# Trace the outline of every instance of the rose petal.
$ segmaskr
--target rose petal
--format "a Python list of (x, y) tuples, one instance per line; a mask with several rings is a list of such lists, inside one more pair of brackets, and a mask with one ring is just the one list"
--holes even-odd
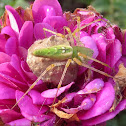
[[(56, 14), (55, 10), (52, 6), (44, 5), (45, 6), (41, 6), (38, 11), (39, 15), (38, 14), (34, 14), (34, 10), (33, 12), (35, 20), (35, 24), (36, 23), (42, 22), (45, 17), (50, 16), (56, 16)], [(34, 7), (34, 6), (33, 5), (33, 7)]]
[(19, 34), (19, 45), (27, 49), (32, 45), (33, 41), (33, 25), (32, 21), (25, 21), (25, 23), (23, 25)]
[(74, 114), (81, 110), (89, 110), (94, 104), (96, 100), (96, 96), (95, 95), (91, 95), (87, 97), (82, 101), (81, 105), (76, 108), (64, 109), (66, 108), (61, 108), (62, 110), (70, 114)]
[(5, 34), (10, 36), (11, 37), (15, 37), (16, 39), (16, 35), (12, 28), (9, 26), (7, 26), (3, 28), (2, 27), (1, 34)]
[[(56, 0), (45, 0), (47, 1), (43, 0), (35, 0), (35, 1), (32, 8), (33, 15), (35, 22), (35, 23), (39, 23), (43, 21), (42, 20), (45, 18), (42, 16), (44, 12), (45, 16), (48, 16), (46, 15), (51, 16), (54, 14), (57, 13), (56, 14), (57, 16), (61, 16), (62, 14), (62, 10), (60, 5), (58, 1)], [(54, 10), (51, 10), (53, 9), (54, 9)], [(55, 10), (55, 13), (54, 12), (54, 11)], [(44, 7), (45, 6), (47, 7)]]
[(14, 37), (10, 37), (7, 41), (5, 46), (5, 50), (7, 54), (11, 56), (13, 54), (17, 54), (17, 47), (18, 49), (17, 43), (17, 39)]
[(46, 98), (45, 100), (41, 95), (41, 93), (39, 93), (39, 92), (35, 90), (31, 90), (28, 94), (30, 95), (33, 101), (33, 104), (41, 105), (45, 102)]
[(3, 78), (8, 78), (6, 79), (13, 81), (11, 82), (15, 82), (16, 85), (20, 87), (22, 87), (22, 85), (24, 90), (26, 87), (23, 86), (27, 84), (22, 81), (23, 80), (21, 76), (19, 74), (10, 63), (7, 62), (5, 63), (0, 64), (0, 72), (1, 76), (5, 77)]
[[(53, 88), (55, 89), (49, 89), (45, 91), (44, 90), (41, 94), (42, 97), (47, 98), (55, 98), (57, 90), (58, 90), (57, 88)], [(70, 88), (74, 82), (73, 82), (69, 84), (60, 88), (59, 89), (59, 90), (57, 94), (57, 97), (66, 90)]]
[(3, 51), (4, 53), (5, 49), (6, 40), (4, 35), (0, 34), (0, 51)]
[[(90, 48), (93, 52), (93, 56), (91, 57), (96, 58), (97, 57), (99, 53), (98, 50), (98, 49), (94, 40), (89, 36), (85, 36), (81, 38), (80, 37), (80, 41), (84, 44), (85, 47)], [(82, 74), (87, 68), (80, 66), (79, 65), (79, 70), (78, 75)], [(88, 64), (90, 64), (94, 61), (92, 60), (90, 60), (89, 59)]]
[(54, 115), (51, 119), (45, 122), (40, 124), (40, 126), (54, 126), (55, 124), (56, 116)]
[(126, 100), (121, 101), (120, 103), (114, 111), (110, 112), (109, 111), (106, 113), (94, 118), (84, 121), (82, 121), (82, 124), (85, 125), (94, 125), (104, 122), (113, 118), (121, 111), (125, 109), (126, 109)]
[(12, 55), (10, 64), (16, 69), (14, 70), (18, 70), (17, 71), (22, 78), (24, 82), (25, 80), (27, 82), (24, 75), (23, 76), (23, 72), (20, 65), (21, 63), (19, 62), (21, 62), (18, 57), (17, 55)]
[(120, 26), (114, 25), (113, 24), (112, 28), (114, 32), (116, 39), (117, 39), (121, 42), (123, 42), (123, 38), (124, 40), (123, 35), (123, 34), (120, 28), (118, 27)]
[(122, 53), (121, 48), (121, 44), (119, 40), (115, 39), (114, 43), (112, 44), (110, 50), (109, 55), (108, 53), (106, 60), (107, 58), (107, 62), (112, 68), (120, 58), (122, 55), (121, 51)]
[(0, 82), (0, 99), (15, 99), (15, 90), (12, 88), (11, 88), (4, 84)]
[(8, 79), (8, 77), (6, 77), (2, 74), (0, 72), (0, 82), (3, 83), (4, 83), (10, 87), (15, 89), (19, 89), (17, 85)]
[(104, 113), (108, 110), (109, 110), (113, 103), (115, 96), (115, 92), (113, 86), (112, 87), (111, 83), (107, 82), (106, 81), (105, 86), (97, 95), (97, 100), (93, 107), (85, 113), (82, 112), (78, 113), (78, 115), (79, 119), (83, 120), (87, 119), (100, 115)]
[(6, 5), (5, 8), (6, 9), (9, 16), (10, 23), (12, 28), (15, 32), (18, 37), (18, 35), (20, 30), (22, 26), (22, 22), (20, 17), (18, 13), (17, 13), (15, 9), (8, 5)]
[(99, 51), (100, 52), (97, 58), (99, 60), (103, 62), (107, 61), (106, 60), (106, 48), (107, 44), (105, 40), (105, 38), (103, 34), (99, 33), (100, 34), (93, 34), (92, 37), (95, 41)]
[(19, 54), (22, 60), (26, 60), (27, 56), (27, 54), (28, 50), (25, 48), (20, 46), (18, 47), (19, 51), (18, 49), (19, 53)]
[(115, 37), (115, 35), (113, 30), (114, 29), (110, 27), (108, 28), (107, 29), (106, 34), (106, 38), (108, 41), (106, 42), (111, 43), (109, 42), (114, 41)]
[[(26, 95), (18, 104), (19, 107), (23, 116), (28, 119), (35, 122), (42, 122), (51, 118), (50, 116), (42, 114), (48, 110), (48, 107), (44, 106), (41, 107), (43, 108), (38, 107), (35, 105), (33, 103), (31, 99), (31, 98)], [(24, 93), (20, 91), (17, 90), (16, 93), (16, 99), (17, 101), (22, 97)]]
[(65, 96), (66, 99), (64, 103), (66, 103), (72, 101), (72, 100), (76, 94), (77, 93), (72, 92), (74, 93), (70, 93)]
[(9, 55), (5, 54), (7, 53), (0, 52), (0, 64), (5, 62), (9, 62), (11, 60)]
[(32, 83), (38, 78), (33, 74), (34, 73), (30, 71), (28, 65), (25, 61), (21, 61), (21, 68), (24, 74), (23, 74), (25, 77), (28, 83)]
[(55, 29), (48, 24), (46, 23), (37, 23), (36, 25), (35, 23), (34, 29), (34, 33), (36, 40), (40, 39), (44, 39), (46, 36), (48, 38), (49, 37), (54, 34), (51, 33), (49, 32), (45, 32), (44, 33), (43, 28), (46, 28), (50, 30), (55, 31), (52, 29)]
[(98, 55), (98, 50), (94, 40), (89, 36), (85, 36), (81, 38), (80, 37), (80, 41), (85, 45), (85, 47), (92, 49), (94, 53), (93, 54), (93, 58), (96, 58)]
[(17, 119), (22, 118), (22, 115), (21, 114), (14, 111), (15, 110), (7, 109), (2, 109), (4, 110), (0, 110), (0, 116), (3, 122), (6, 123), (10, 122)]
[(27, 119), (23, 118), (24, 119), (18, 119), (10, 122), (5, 125), (14, 126), (14, 125), (17, 126), (31, 126), (32, 122)]
[(103, 80), (99, 79), (94, 79), (94, 80), (87, 84), (84, 89), (77, 92), (77, 94), (86, 94), (95, 93), (99, 91), (104, 87), (104, 83)]
[(67, 26), (67, 21), (65, 20), (66, 19), (60, 16), (47, 16), (49, 17), (45, 17), (43, 21), (43, 23), (46, 23), (53, 27), (58, 33), (63, 33), (64, 31), (63, 27), (66, 26)]

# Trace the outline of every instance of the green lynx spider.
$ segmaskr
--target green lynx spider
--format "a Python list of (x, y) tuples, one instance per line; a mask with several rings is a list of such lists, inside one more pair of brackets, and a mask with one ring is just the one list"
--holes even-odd
[[(104, 72), (94, 68), (90, 66), (85, 63), (82, 63), (82, 56), (84, 61), (92, 60), (110, 68), (108, 65), (100, 61), (93, 58), (92, 59), (93, 51), (91, 49), (84, 47), (81, 46), (80, 37), (80, 30), (81, 30), (86, 27), (94, 23), (102, 20), (103, 19), (98, 19), (88, 24), (81, 27), (80, 26), (80, 18), (77, 17), (77, 24), (78, 24), (76, 29), (75, 29), (73, 33), (71, 33), (71, 31), (68, 27), (64, 27), (64, 29), (68, 32), (69, 40), (71, 44), (71, 46), (60, 45), (54, 46), (47, 48), (35, 50), (33, 53), (33, 55), (41, 57), (43, 57), (58, 60), (58, 61), (67, 60), (65, 67), (58, 85), (57, 88), (56, 96), (55, 97), (52, 105), (52, 107), (55, 102), (59, 88), (61, 87), (63, 79), (64, 79), (65, 74), (67, 71), (67, 69), (72, 61), (73, 61), (79, 65), (90, 69), (103, 75), (109, 77), (113, 78), (112, 76)], [(52, 69), (57, 65), (55, 64), (50, 64), (45, 70), (38, 78), (29, 88), (24, 94), (15, 104), (11, 109), (13, 109), (30, 90), (33, 89), (36, 84), (46, 73), (47, 72)], [(55, 35), (59, 37), (66, 37), (65, 35), (58, 33), (55, 32), (45, 28), (43, 28), (43, 30), (54, 34)], [(77, 44), (76, 46), (73, 46), (74, 42), (74, 38), (76, 40)], [(75, 35), (77, 32), (77, 36)]]

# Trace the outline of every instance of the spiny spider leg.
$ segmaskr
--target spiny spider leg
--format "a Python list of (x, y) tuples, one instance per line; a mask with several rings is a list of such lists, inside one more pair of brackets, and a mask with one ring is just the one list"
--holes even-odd
[[(78, 15), (77, 17), (74, 18), (77, 18), (77, 28), (74, 30), (78, 29), (76, 33), (74, 34), (72, 33), (73, 38), (75, 39), (77, 43), (75, 44), (78, 46), (83, 46), (82, 42), (80, 40), (80, 21), (81, 23), (80, 18)], [(77, 37), (76, 35), (77, 32)]]
[[(81, 23), (80, 18), (80, 17), (77, 17), (77, 28), (80, 29), (80, 21)], [(80, 30), (77, 32), (77, 36), (79, 42), (80, 40)]]
[(54, 31), (44, 28), (43, 29), (43, 30), (51, 33), (55, 35), (60, 37), (65, 38), (65, 36), (63, 34), (54, 32)]
[(78, 55), (79, 56), (83, 57), (84, 58), (88, 58), (86, 59), (92, 60), (105, 66), (108, 67), (113, 70), (113, 68), (112, 68), (107, 64), (96, 59), (88, 56), (79, 52)]
[(73, 34), (74, 37), (76, 33), (85, 28), (88, 26), (89, 26), (94, 23), (102, 20), (103, 19), (97, 19), (81, 27), (80, 28), (79, 30), (78, 27), (74, 30), (72, 34)]
[(114, 77), (104, 72), (94, 68), (95, 67), (91, 67), (86, 64), (82, 63), (79, 59), (75, 58), (72, 59), (78, 64), (78, 65), (83, 66), (90, 69), (103, 75), (108, 77), (112, 78)]
[(27, 96), (27, 94), (30, 90), (34, 88), (34, 87), (37, 83), (42, 77), (43, 76), (50, 70), (54, 68), (55, 66), (55, 64), (50, 64), (52, 65), (49, 65), (46, 69), (37, 79), (29, 88), (24, 94), (15, 104), (11, 109), (12, 109), (23, 99), (26, 94)]
[(74, 46), (74, 39), (71, 31), (69, 27), (65, 26), (63, 27), (65, 31), (66, 30), (68, 32), (68, 36), (70, 39), (70, 45), (73, 46)]
[[(76, 35), (72, 35), (74, 34), (72, 33), (70, 28), (66, 26), (64, 26), (64, 29), (67, 30), (68, 34), (68, 35), (70, 39), (69, 42), (70, 40), (70, 45), (73, 46), (75, 46), (74, 42), (74, 38), (75, 39), (77, 43), (76, 44), (76, 45), (81, 46), (83, 46), (82, 42), (80, 42), (80, 30), (78, 35), (78, 32), (76, 37)], [(80, 18), (78, 17), (79, 18), (78, 21), (79, 19), (78, 23), (80, 20)], [(77, 25), (77, 27), (80, 27), (80, 26)], [(79, 23), (79, 24), (80, 24), (81, 23)], [(78, 29), (79, 29), (80, 28), (78, 28)]]
[(52, 107), (55, 102), (59, 89), (61, 86), (66, 73), (69, 66), (72, 61), (72, 59), (68, 59), (65, 66), (64, 70), (58, 85), (57, 87), (57, 91), (52, 105)]

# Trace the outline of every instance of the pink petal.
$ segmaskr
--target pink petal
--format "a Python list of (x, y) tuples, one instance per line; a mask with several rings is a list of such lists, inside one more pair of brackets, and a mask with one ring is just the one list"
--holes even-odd
[(96, 96), (93, 94), (91, 94), (83, 100), (79, 108), (79, 110), (89, 110), (94, 104), (96, 100)]
[[(39, 93), (39, 92), (35, 90), (31, 90), (28, 94), (30, 95), (33, 101), (33, 104), (41, 105), (45, 102), (46, 98), (45, 100), (41, 95), (41, 93)], [(39, 97), (39, 98), (38, 99), (38, 97)]]
[(111, 83), (107, 82), (106, 81), (105, 86), (97, 95), (97, 100), (93, 107), (85, 113), (82, 112), (78, 113), (78, 115), (79, 119), (83, 120), (91, 118), (102, 114), (109, 110), (113, 103), (115, 96), (115, 92), (113, 86), (112, 87)]
[(5, 53), (1, 52), (0, 53), (0, 64), (5, 62), (9, 62), (10, 60), (10, 56)]
[(11, 81), (10, 80), (9, 78), (4, 76), (5, 75), (0, 73), (0, 80), (1, 84), (2, 82), (9, 86), (10, 87), (15, 89), (19, 89), (17, 85)]
[(23, 89), (27, 88), (27, 85), (25, 88), (24, 85), (26, 85), (26, 81), (25, 83), (21, 80), (23, 80), (19, 73), (18, 73), (10, 63), (7, 62), (5, 63), (0, 64), (0, 71), (1, 77), (2, 75), (5, 79), (6, 78), (11, 81), (15, 83), (17, 86), (22, 87), (23, 85)]
[(27, 63), (25, 62), (27, 61), (21, 61), (21, 67), (23, 74), (24, 75), (26, 80), (27, 80), (28, 83), (32, 83), (38, 78), (32, 73), (34, 72), (31, 72), (29, 68)]
[(35, 23), (39, 23), (42, 22), (45, 17), (50, 16), (56, 16), (56, 14), (55, 10), (52, 6), (44, 5), (45, 6), (41, 6), (38, 11), (39, 15), (38, 14), (34, 14), (34, 10), (33, 12), (35, 21)]
[[(42, 97), (47, 98), (55, 98), (57, 90), (57, 88), (53, 88), (55, 89), (49, 89), (45, 91), (44, 90), (41, 94)], [(57, 97), (62, 93), (71, 87), (74, 82), (73, 82), (69, 84), (60, 88), (59, 89), (57, 96)]]
[(27, 83), (27, 80), (26, 80), (22, 70), (21, 67), (20, 63), (21, 65), (21, 61), (20, 61), (18, 56), (16, 55), (12, 55), (10, 64), (16, 69), (14, 70), (18, 70), (17, 71), (22, 78), (24, 82), (25, 80)]
[(40, 126), (53, 126), (57, 123), (55, 122), (56, 120), (56, 116), (54, 115), (51, 119), (40, 124)]
[(6, 5), (5, 8), (6, 9), (9, 16), (10, 24), (11, 24), (11, 28), (15, 31), (16, 35), (18, 35), (20, 30), (22, 26), (22, 22), (20, 17), (16, 10), (10, 6), (8, 5)]
[(95, 93), (99, 91), (104, 87), (104, 83), (103, 80), (99, 79), (94, 79), (94, 80), (87, 84), (84, 89), (77, 92), (77, 94), (86, 94)]
[(44, 39), (46, 36), (47, 38), (49, 37), (54, 34), (51, 34), (53, 33), (47, 32), (45, 31), (44, 33), (43, 28), (46, 28), (50, 30), (54, 31), (54, 28), (49, 25), (50, 24), (44, 23), (37, 23), (36, 25), (35, 23), (34, 30), (34, 35), (37, 41), (39, 39)]
[[(93, 49), (93, 56), (91, 57), (96, 58), (97, 57), (99, 53), (95, 42), (90, 36), (82, 36), (84, 37), (80, 38), (80, 40), (84, 45), (86, 47), (91, 49), (92, 51)], [(79, 68), (78, 73), (78, 75), (82, 74), (87, 68), (81, 66), (77, 67)], [(89, 63), (90, 64), (94, 61), (91, 60), (87, 62)]]
[(3, 51), (4, 53), (5, 49), (6, 40), (4, 35), (0, 34), (0, 51)]
[(0, 82), (0, 99), (15, 99), (15, 90), (14, 89), (9, 87), (3, 83)]
[(87, 97), (82, 101), (81, 105), (76, 108), (72, 108), (68, 109), (62, 108), (61, 109), (67, 113), (74, 114), (81, 110), (89, 110), (94, 104), (96, 100), (96, 96), (95, 95), (91, 95)]
[[(26, 95), (18, 104), (19, 107), (23, 116), (28, 119), (35, 122), (40, 122), (50, 119), (51, 117), (47, 115), (42, 114), (48, 110), (48, 107), (44, 106), (41, 107), (43, 108), (37, 107), (37, 106), (33, 104), (32, 99)], [(20, 91), (17, 90), (16, 93), (16, 99), (17, 101), (22, 97), (24, 93)]]
[(32, 122), (30, 120), (23, 118), (22, 119), (18, 119), (10, 122), (5, 125), (14, 126), (31, 126)]
[(0, 116), (3, 122), (6, 123), (10, 122), (17, 119), (22, 118), (22, 115), (21, 114), (14, 111), (14, 110), (7, 109), (3, 109), (1, 110), (0, 111)]
[(105, 38), (103, 34), (99, 33), (100, 34), (93, 34), (92, 37), (95, 41), (99, 51), (100, 52), (97, 59), (98, 59), (103, 62), (107, 61), (106, 60), (106, 48), (107, 44), (105, 40)]
[(28, 50), (25, 48), (21, 46), (18, 47), (19, 54), (22, 60), (24, 59), (26, 62), (27, 54)]
[(107, 113), (100, 115), (96, 117), (82, 122), (83, 125), (94, 125), (104, 122), (113, 118), (121, 111), (125, 109), (126, 109), (126, 100), (121, 101), (120, 103), (114, 111), (110, 112), (108, 111)]
[[(80, 27), (84, 26), (84, 25), (88, 24), (94, 20), (94, 16), (91, 17), (89, 17), (89, 15), (88, 15), (88, 18), (86, 18), (84, 17), (84, 20), (81, 21), (81, 23), (80, 23)], [(87, 31), (87, 27), (86, 28), (82, 29), (82, 31)], [(84, 14), (85, 17), (85, 14), (86, 14), (86, 17), (87, 17), (87, 13), (84, 12), (83, 14)], [(77, 28), (77, 25), (75, 25), (74, 29), (76, 29)], [(82, 13), (81, 13), (82, 14)], [(84, 13), (85, 13), (85, 14)], [(82, 16), (83, 17), (83, 16)], [(94, 25), (95, 25), (95, 24)]]
[(123, 42), (123, 38), (124, 40), (123, 35), (123, 34), (120, 28), (118, 27), (120, 26), (114, 25), (113, 24), (112, 28), (114, 32), (116, 39), (117, 39), (121, 42)]
[(107, 27), (106, 35), (106, 39), (108, 39), (108, 44), (111, 40), (112, 42), (115, 38), (115, 35), (113, 29), (114, 28), (109, 27), (108, 29)]
[(5, 34), (10, 36), (11, 37), (16, 37), (16, 35), (14, 31), (10, 26), (7, 26), (3, 28), (2, 27), (1, 34)]
[(17, 54), (17, 47), (18, 49), (17, 44), (17, 39), (14, 37), (10, 37), (7, 41), (5, 46), (5, 50), (7, 54), (11, 56), (13, 54)]
[[(105, 27), (107, 23), (104, 21), (100, 21), (95, 23), (94, 23), (89, 26), (88, 33), (89, 34), (91, 35), (96, 33), (96, 35), (99, 31), (98, 30), (103, 27), (104, 28)], [(101, 18), (100, 16), (99, 18)], [(105, 18), (104, 20), (106, 20)], [(94, 19), (93, 18), (93, 20), (94, 20)]]
[(43, 23), (46, 23), (53, 27), (58, 33), (63, 33), (64, 31), (63, 27), (66, 26), (67, 26), (67, 21), (65, 20), (66, 19), (61, 16), (47, 16), (49, 17), (45, 17), (43, 21)]
[(96, 58), (97, 57), (99, 52), (98, 51), (97, 47), (94, 40), (89, 36), (84, 36), (86, 37), (82, 37), (80, 40), (85, 46), (86, 47), (92, 49), (94, 51), (93, 56), (93, 58)]
[(23, 25), (19, 34), (19, 45), (27, 49), (32, 45), (33, 41), (33, 25), (32, 21), (25, 21), (25, 23)]
[(66, 94), (65, 99), (66, 97), (65, 103), (72, 101), (72, 100), (76, 94), (76, 93), (73, 92), (73, 93)]
[(107, 56), (107, 62), (112, 68), (116, 63), (116, 62), (120, 59), (122, 55), (121, 44), (119, 40), (115, 39), (114, 43), (111, 45), (110, 52)]
[[(62, 10), (60, 5), (58, 1), (56, 0), (45, 0), (47, 1), (43, 0), (35, 0), (35, 3), (34, 1), (32, 9), (33, 15), (35, 22), (36, 23), (42, 22), (43, 18), (44, 19), (44, 16), (49, 16), (53, 16), (51, 15), (55, 16), (55, 12), (57, 16), (63, 15), (62, 14)], [(43, 12), (44, 14), (44, 15), (43, 17)]]

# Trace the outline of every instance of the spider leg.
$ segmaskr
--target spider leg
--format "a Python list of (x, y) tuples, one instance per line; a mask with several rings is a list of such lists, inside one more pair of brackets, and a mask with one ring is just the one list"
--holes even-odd
[(72, 46), (76, 45), (74, 43), (74, 38), (71, 31), (69, 27), (65, 26), (63, 27), (65, 31), (66, 30), (68, 33), (68, 38), (69, 36), (71, 46)]
[(43, 76), (50, 70), (54, 68), (55, 66), (55, 64), (50, 64), (52, 65), (49, 65), (46, 69), (37, 79), (29, 88), (24, 94), (15, 104), (11, 109), (12, 109), (23, 99), (25, 95), (27, 95), (30, 90), (34, 88), (34, 87), (37, 83), (42, 77)]
[(81, 61), (76, 58), (73, 58), (73, 62), (74, 60), (78, 65), (83, 66), (90, 69), (103, 75), (111, 78), (115, 78), (114, 77), (104, 72), (94, 68), (95, 67), (91, 67), (86, 64), (82, 63)]
[(112, 68), (107, 64), (96, 59), (88, 56), (79, 52), (78, 51), (78, 56), (80, 56), (87, 59), (92, 60), (105, 66), (108, 67), (114, 71), (113, 68)]
[[(80, 18), (79, 16), (75, 18), (77, 18), (77, 27), (78, 31), (77, 34), (76, 39), (79, 43), (80, 39), (80, 21), (81, 23)], [(75, 36), (75, 34), (72, 35)]]
[[(81, 23), (80, 18), (79, 16), (75, 18), (77, 18), (77, 27), (72, 34), (72, 35), (76, 41), (77, 42), (76, 45), (79, 46), (83, 46), (82, 42), (80, 40), (80, 34), (81, 28), (80, 30), (81, 26), (80, 28), (80, 21)], [(76, 35), (77, 32), (77, 37)], [(76, 33), (75, 31), (76, 29)]]
[(87, 27), (88, 26), (89, 26), (94, 23), (102, 20), (103, 19), (97, 19), (81, 27), (80, 28), (80, 29), (77, 27), (72, 34), (75, 36), (75, 34), (79, 32), (81, 30)]
[(65, 66), (64, 70), (58, 85), (57, 87), (57, 91), (52, 105), (51, 104), (51, 108), (54, 104), (58, 93), (59, 89), (61, 86), (66, 73), (69, 66), (72, 61), (72, 59), (68, 59)]
[(51, 30), (44, 28), (43, 29), (43, 30), (51, 33), (55, 35), (60, 37), (65, 38), (65, 35), (61, 34), (62, 33), (57, 33)]

